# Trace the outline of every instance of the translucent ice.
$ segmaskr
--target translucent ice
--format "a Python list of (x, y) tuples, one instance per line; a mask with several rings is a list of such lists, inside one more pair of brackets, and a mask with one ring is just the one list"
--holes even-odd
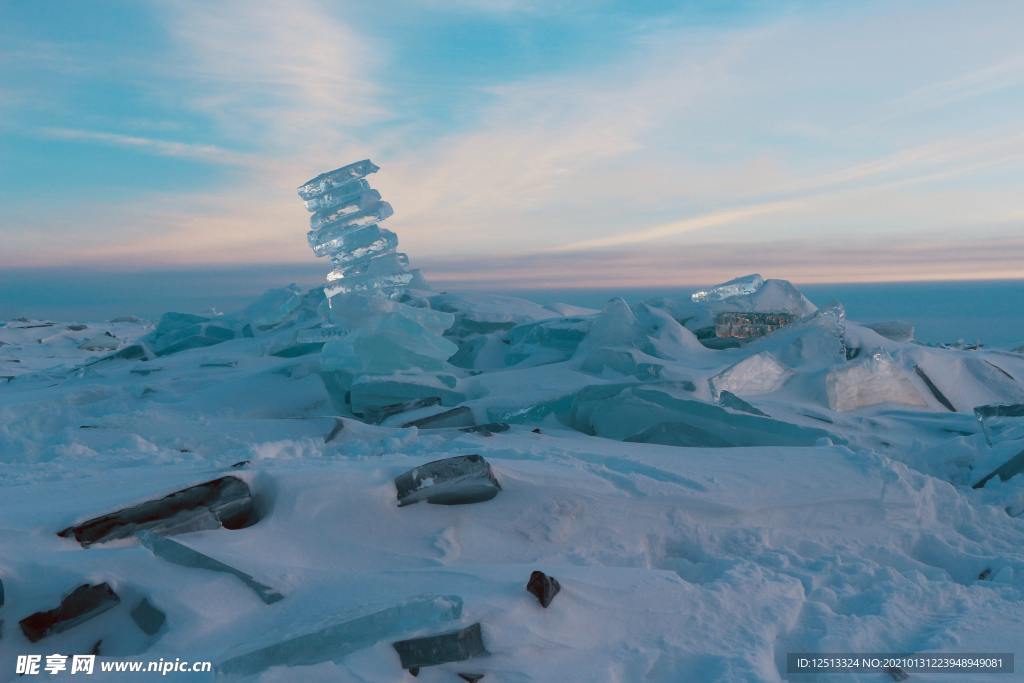
[(767, 352), (760, 352), (738, 362), (712, 378), (711, 385), (715, 395), (725, 391), (741, 396), (770, 393), (780, 388), (793, 373), (782, 365), (774, 356)]
[(364, 177), (380, 169), (371, 162), (363, 160), (320, 175), (299, 187), (299, 194), (312, 214), (307, 239), (316, 256), (330, 256), (334, 268), (327, 277), (329, 282), (324, 291), (328, 297), (351, 294), (379, 294), (395, 299), (414, 279), (414, 274), (409, 271), (407, 255), (395, 252), (399, 241), (394, 233), (381, 228), (379, 223), (394, 214), (391, 205), (382, 200), (379, 192), (370, 188)]
[(410, 598), (404, 602), (388, 607), (360, 608), (308, 627), (305, 632), (294, 635), (285, 630), (284, 638), (276, 642), (227, 659), (217, 667), (219, 672), (230, 675), (252, 676), (273, 666), (296, 666), (313, 664), (326, 661), (338, 661), (350, 653), (373, 645), (382, 640), (458, 619), (462, 615), (463, 600), (457, 596), (422, 595)]
[(889, 403), (925, 408), (927, 404), (904, 369), (890, 357), (880, 352), (873, 356), (858, 362), (836, 367), (826, 377), (826, 387), (829, 407), (838, 411), (849, 411), (868, 406)]
[(186, 567), (225, 573), (235, 576), (255, 592), (265, 604), (271, 604), (284, 598), (275, 590), (261, 583), (248, 574), (184, 545), (150, 532), (144, 531), (138, 535), (141, 544), (150, 550), (155, 555), (171, 563)]
[(758, 273), (740, 277), (704, 290), (695, 291), (690, 297), (694, 302), (702, 303), (721, 300), (736, 296), (753, 294), (764, 284), (764, 280)]

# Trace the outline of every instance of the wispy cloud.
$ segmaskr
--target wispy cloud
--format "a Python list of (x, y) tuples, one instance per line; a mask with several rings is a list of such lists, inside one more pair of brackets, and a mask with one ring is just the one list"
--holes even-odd
[(252, 155), (237, 152), (214, 145), (174, 141), (109, 132), (63, 128), (40, 128), (35, 132), (47, 138), (91, 142), (138, 149), (162, 156), (191, 159), (215, 164), (244, 165), (251, 163)]

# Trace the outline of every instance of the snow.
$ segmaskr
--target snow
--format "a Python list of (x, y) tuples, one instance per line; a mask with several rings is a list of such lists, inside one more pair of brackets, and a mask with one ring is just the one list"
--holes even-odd
[[(813, 316), (734, 349), (708, 350), (662, 305), (613, 302), (602, 312), (551, 309), (510, 298), (454, 294), (391, 302), (364, 328), (297, 355), (271, 355), (326, 320), (317, 295), (283, 287), (236, 315), (165, 318), (157, 329), (140, 320), (73, 325), (48, 321), (8, 321), (0, 330), (6, 384), (0, 384), (0, 447), (4, 529), (0, 537), (0, 574), (5, 588), (3, 661), (31, 652), (85, 652), (102, 637), (101, 657), (210, 659), (237, 678), (266, 681), (403, 681), (394, 642), (480, 624), (488, 656), (423, 668), (418, 681), (457, 680), (456, 672), (485, 672), (485, 681), (624, 680), (782, 681), (787, 651), (1012, 651), (1024, 637), (1024, 477), (992, 478), (978, 490), (971, 487), (1021, 452), (1020, 430), (989, 444), (972, 410), (977, 405), (1021, 402), (1024, 356), (998, 350), (937, 348), (887, 338), (849, 321), (840, 330)], [(242, 530), (208, 529), (177, 535), (173, 542), (284, 596), (269, 606), (236, 575), (168, 563), (129, 537), (84, 549), (55, 534), (71, 524), (228, 474), (245, 479), (261, 509), (260, 521)], [(502, 488), (491, 500), (467, 505), (397, 505), (394, 478), (429, 462), (470, 453), (486, 458)], [(478, 422), (508, 420), (506, 432), (398, 427), (448, 408), (428, 403), (374, 426), (358, 420), (321, 374), (349, 370), (351, 401), (362, 406), (432, 394), (470, 409)], [(53, 606), (76, 585), (106, 581), (122, 604), (61, 634), (30, 645), (16, 624), (21, 617)], [(556, 578), (562, 590), (546, 610), (524, 588), (535, 569)], [(490, 351), (480, 370), (443, 363), (475, 337)], [(168, 617), (158, 632), (143, 633), (129, 614), (144, 598)], [(957, 410), (951, 413), (932, 396), (913, 368), (920, 367)], [(109, 332), (117, 350), (89, 351), (81, 342)], [(761, 416), (715, 399), (724, 391), (744, 397)], [(137, 345), (142, 357), (103, 359)], [(359, 336), (396, 346), (356, 348)], [(843, 680), (879, 681), (876, 674), (856, 674)], [(840, 344), (860, 351), (849, 360), (839, 354)], [(211, 337), (210, 326), (233, 333)], [(344, 325), (344, 305), (332, 320)]]

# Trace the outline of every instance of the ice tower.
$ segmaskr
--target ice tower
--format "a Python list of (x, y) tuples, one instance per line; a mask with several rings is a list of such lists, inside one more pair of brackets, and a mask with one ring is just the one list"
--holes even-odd
[(409, 286), (426, 287), (416, 271), (410, 270), (407, 255), (397, 252), (398, 237), (379, 224), (393, 214), (392, 208), (364, 178), (380, 169), (369, 160), (362, 160), (320, 175), (303, 184), (297, 191), (311, 214), (308, 241), (316, 256), (329, 256), (333, 266), (324, 290), (330, 304), (328, 314), (330, 334), (322, 330), (321, 376), (336, 407), (374, 422), (408, 403), (416, 401), (449, 405), (462, 401), (463, 395), (457, 390), (458, 370), (446, 362), (459, 348), (442, 334), (454, 323), (453, 314), (433, 309), (406, 291)]
[(328, 299), (340, 294), (379, 292), (389, 298), (397, 298), (415, 276), (408, 268), (408, 256), (397, 251), (398, 239), (394, 232), (381, 227), (380, 223), (393, 214), (391, 205), (382, 200), (379, 192), (371, 188), (365, 177), (380, 168), (367, 159), (319, 175), (303, 184), (297, 191), (311, 214), (308, 241), (316, 257), (329, 256), (333, 267), (327, 276), (328, 283), (324, 289)]

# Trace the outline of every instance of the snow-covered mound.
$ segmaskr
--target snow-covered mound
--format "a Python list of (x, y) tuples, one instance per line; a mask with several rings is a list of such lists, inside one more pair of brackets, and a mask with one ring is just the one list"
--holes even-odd
[[(615, 298), (601, 312), (503, 297), (412, 290), (347, 330), (344, 316), (363, 314), (343, 305), (328, 310), (321, 290), (276, 289), (236, 314), (200, 316), (172, 313), (153, 324), (131, 318), (97, 324), (12, 320), (0, 326), (0, 440), (3, 530), (0, 534), (0, 658), (10, 676), (16, 655), (99, 652), (100, 658), (212, 660), (219, 676), (266, 681), (401, 681), (423, 646), (391, 644), (466, 629), (442, 646), (447, 662), (424, 661), (417, 681), (556, 681), (785, 681), (787, 651), (1014, 651), (1024, 633), (1024, 384), (1024, 354), (1001, 350), (928, 347), (914, 342), (905, 326), (856, 324), (837, 307), (818, 309), (787, 282), (751, 276), (703, 296), (631, 306)], [(18, 622), (50, 609), (83, 583), (97, 602), (84, 620), (43, 631)], [(525, 587), (537, 569), (561, 587), (546, 608)], [(858, 674), (843, 680), (880, 681), (879, 674)]]

